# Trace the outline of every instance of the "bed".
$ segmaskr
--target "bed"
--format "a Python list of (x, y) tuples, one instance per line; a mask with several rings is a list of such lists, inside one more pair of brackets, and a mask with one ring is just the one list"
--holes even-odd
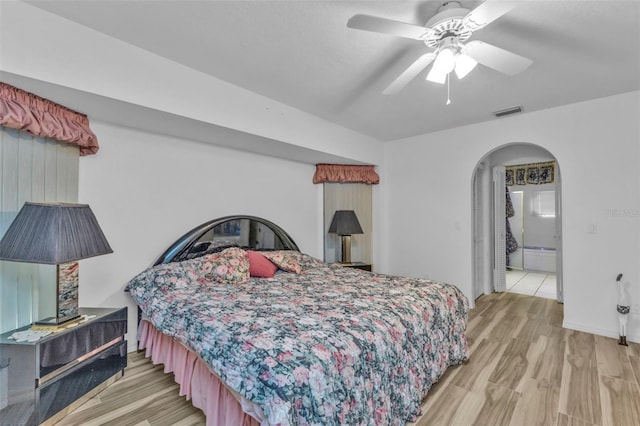
[(129, 281), (128, 290), (140, 309), (138, 339), (147, 356), (175, 374), (181, 392), (206, 414), (207, 425), (403, 425), (420, 415), (420, 403), (448, 367), (468, 360), (468, 348), (465, 336), (468, 301), (458, 288), (450, 284), (379, 274), (325, 263), (301, 252), (289, 234), (271, 222), (254, 216), (230, 216), (208, 222), (193, 229), (170, 246), (153, 265)]

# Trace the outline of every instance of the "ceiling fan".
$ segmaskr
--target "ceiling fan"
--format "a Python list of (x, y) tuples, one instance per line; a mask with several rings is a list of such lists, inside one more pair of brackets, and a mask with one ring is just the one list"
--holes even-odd
[(437, 13), (422, 26), (387, 19), (368, 15), (358, 14), (349, 19), (347, 26), (351, 28), (393, 35), (423, 41), (425, 45), (433, 50), (421, 56), (412, 64), (384, 90), (382, 94), (396, 94), (406, 85), (433, 62), (433, 66), (427, 76), (428, 81), (444, 84), (450, 72), (454, 70), (459, 79), (464, 78), (478, 63), (511, 76), (522, 72), (533, 62), (529, 59), (490, 44), (477, 40), (465, 43), (471, 36), (473, 32), (482, 28), (514, 8), (515, 2), (507, 2), (487, 0), (472, 11), (461, 7), (460, 1), (449, 1), (441, 5)]

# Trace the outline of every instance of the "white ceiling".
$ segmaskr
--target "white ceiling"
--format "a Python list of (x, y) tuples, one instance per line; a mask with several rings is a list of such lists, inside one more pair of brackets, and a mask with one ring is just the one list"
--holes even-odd
[[(480, 65), (463, 80), (451, 79), (451, 105), (446, 105), (447, 87), (424, 80), (424, 72), (396, 95), (382, 95), (382, 90), (427, 49), (422, 42), (347, 28), (347, 19), (356, 14), (367, 14), (422, 25), (436, 12), (442, 1), (142, 1), (59, 0), (27, 2), (46, 10), (172, 60), (382, 141), (386, 141), (493, 119), (492, 111), (519, 105), (527, 112), (640, 89), (640, 0), (625, 1), (555, 0), (515, 1), (517, 8), (473, 34), (470, 40), (482, 40), (532, 59), (534, 64), (521, 74), (510, 77)], [(462, 0), (462, 7), (473, 9), (482, 2)]]

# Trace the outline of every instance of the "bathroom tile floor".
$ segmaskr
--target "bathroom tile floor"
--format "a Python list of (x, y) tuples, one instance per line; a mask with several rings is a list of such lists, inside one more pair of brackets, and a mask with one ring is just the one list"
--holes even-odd
[(508, 292), (552, 299), (556, 299), (556, 274), (543, 272), (532, 271), (506, 270), (506, 286)]

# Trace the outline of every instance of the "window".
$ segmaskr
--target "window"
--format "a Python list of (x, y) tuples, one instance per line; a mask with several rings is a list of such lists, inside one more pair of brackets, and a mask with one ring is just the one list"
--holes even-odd
[(535, 191), (533, 195), (532, 202), (532, 214), (537, 216), (544, 217), (548, 217), (552, 218), (555, 217), (555, 191), (551, 190), (545, 191)]

